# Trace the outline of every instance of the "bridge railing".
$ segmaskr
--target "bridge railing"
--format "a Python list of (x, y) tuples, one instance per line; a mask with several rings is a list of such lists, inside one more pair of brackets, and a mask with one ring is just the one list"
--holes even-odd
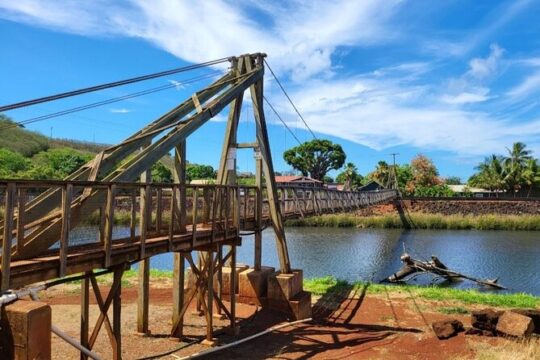
[[(90, 247), (102, 249), (103, 259), (99, 266), (110, 267), (112, 256), (128, 247), (136, 247), (139, 259), (144, 259), (149, 240), (168, 241), (168, 247), (171, 252), (175, 243), (187, 241), (192, 249), (196, 244), (198, 235), (205, 231), (211, 242), (217, 237), (237, 236), (241, 230), (255, 230), (258, 212), (257, 204), (262, 203), (261, 221), (269, 220), (269, 209), (266, 190), (260, 191), (253, 186), (196, 185), (61, 181), (0, 180), (0, 220), (2, 289), (9, 289), (9, 269), (12, 260), (29, 259), (45, 256), (58, 256), (58, 276), (66, 276), (70, 254)], [(277, 201), (285, 218), (346, 211), (391, 199), (395, 196), (395, 191), (354, 192), (296, 186), (279, 186)]]

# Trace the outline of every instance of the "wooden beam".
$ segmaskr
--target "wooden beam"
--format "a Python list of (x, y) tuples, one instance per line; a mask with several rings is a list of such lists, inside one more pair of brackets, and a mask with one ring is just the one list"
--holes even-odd
[(14, 209), (16, 193), (16, 187), (15, 183), (8, 183), (5, 192), (4, 222), (3, 232), (1, 273), (2, 277), (1, 282), (1, 291), (7, 291), (10, 287), (10, 275), (11, 253), (13, 234), (12, 235), (13, 223)]
[(183, 314), (180, 314), (184, 304), (184, 298), (185, 268), (184, 257), (181, 252), (175, 252), (174, 255), (173, 287), (173, 314), (172, 319), (173, 323), (178, 325), (173, 329), (172, 336), (181, 339), (183, 336)]
[(60, 254), (59, 258), (60, 262), (60, 269), (59, 271), (60, 277), (64, 277), (66, 275), (67, 259), (69, 244), (69, 239), (71, 211), (72, 191), (73, 187), (71, 183), (67, 183), (62, 189), (62, 227), (60, 241)]
[[(90, 272), (85, 273), (88, 277), (81, 279), (81, 292), (80, 296), (81, 300), (80, 330), (80, 342), (83, 347), (89, 348), (89, 310), (89, 288), (90, 282), (89, 278)], [(88, 356), (81, 351), (80, 356), (80, 360), (87, 360)]]

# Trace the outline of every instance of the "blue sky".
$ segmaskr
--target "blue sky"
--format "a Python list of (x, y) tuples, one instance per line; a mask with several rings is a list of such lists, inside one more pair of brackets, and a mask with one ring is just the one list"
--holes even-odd
[[(390, 153), (399, 152), (399, 163), (408, 162), (416, 153), (423, 153), (434, 160), (443, 176), (457, 175), (466, 179), (483, 156), (502, 152), (515, 141), (524, 141), (537, 155), (540, 151), (540, 1), (400, 1), (396, 0), (332, 1), (168, 1), (164, 0), (78, 1), (0, 0), (0, 41), (3, 45), (0, 60), (0, 105), (77, 88), (246, 52), (267, 52), (268, 61), (285, 85), (301, 112), (317, 135), (341, 143), (351, 161), (364, 173), (370, 171), (379, 159), (390, 161)], [(29, 125), (30, 129), (54, 136), (116, 144), (211, 81), (188, 82), (197, 75), (215, 76), (225, 69), (216, 67), (9, 112), (17, 121), (178, 81), (184, 85), (150, 95)], [(188, 160), (217, 166), (225, 124), (221, 116), (192, 135), (188, 142)], [(271, 78), (266, 77), (266, 95), (301, 140), (309, 140), (310, 136)], [(271, 143), (276, 170), (289, 170), (280, 154), (296, 143), (271, 112), (267, 111)], [(252, 140), (254, 129), (248, 102), (240, 125), (241, 139)], [(248, 150), (239, 154), (240, 170), (252, 170), (252, 155)]]

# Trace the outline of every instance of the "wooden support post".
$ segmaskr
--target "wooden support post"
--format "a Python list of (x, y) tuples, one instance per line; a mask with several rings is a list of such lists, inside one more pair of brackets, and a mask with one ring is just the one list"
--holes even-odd
[[(139, 262), (138, 281), (137, 316), (137, 332), (145, 335), (149, 333), (149, 296), (150, 280), (149, 276), (151, 263), (149, 258), (145, 258)], [(151, 216), (152, 201), (151, 188), (149, 184), (151, 181), (151, 173), (149, 169), (142, 173), (140, 178), (142, 182), (147, 184), (141, 189), (140, 204), (141, 215), (140, 224), (140, 246), (141, 257), (145, 257), (145, 252), (147, 232), (149, 225), (152, 221)], [(161, 226), (161, 220), (157, 220), (160, 216), (158, 212), (156, 215), (156, 229), (159, 233), (159, 226)], [(161, 201), (160, 196), (157, 196), (157, 202)]]
[(18, 248), (24, 246), (24, 240), (25, 236), (24, 232), (25, 214), (26, 192), (26, 188), (19, 188), (18, 193), (17, 207), (18, 211), (17, 212), (17, 216), (16, 247)]
[(161, 234), (162, 228), (162, 215), (163, 211), (162, 200), (162, 188), (157, 186), (156, 191), (156, 232), (158, 236)]
[(1, 268), (2, 272), (1, 287), (1, 291), (7, 291), (10, 287), (10, 269), (12, 245), (13, 233), (12, 235), (13, 223), (13, 216), (16, 193), (16, 184), (11, 182), (7, 184), (5, 196), (4, 221), (2, 251), (2, 264)]
[(175, 183), (180, 184), (178, 198), (178, 204), (177, 208), (179, 211), (179, 217), (178, 221), (180, 233), (185, 233), (187, 221), (186, 216), (187, 199), (186, 192), (186, 141), (182, 141), (175, 147), (174, 170), (174, 177)]
[(175, 252), (174, 255), (173, 289), (173, 323), (178, 325), (173, 329), (172, 336), (182, 340), (183, 334), (183, 322), (184, 314), (182, 311), (184, 305), (185, 299), (184, 292), (185, 274), (185, 270), (184, 255), (180, 252)]
[(231, 270), (230, 279), (230, 288), (229, 292), (230, 296), (230, 310), (231, 318), (230, 316), (232, 334), (236, 334), (236, 321), (235, 317), (236, 311), (236, 245), (232, 245), (230, 250), (231, 254), (230, 261)]
[(105, 216), (106, 221), (105, 222), (104, 239), (105, 261), (105, 267), (107, 268), (111, 266), (112, 239), (112, 235), (114, 223), (114, 202), (116, 189), (116, 185), (113, 184), (108, 186), (106, 207)]
[(59, 260), (60, 262), (59, 277), (64, 277), (66, 274), (67, 263), (67, 259), (69, 244), (69, 239), (70, 223), (71, 213), (72, 191), (72, 184), (68, 183), (62, 189), (62, 224), (60, 240)]
[(136, 226), (136, 218), (137, 214), (136, 209), (136, 193), (137, 192), (133, 191), (130, 198), (131, 198), (131, 205), (130, 226), (130, 240), (131, 242), (135, 242), (135, 238), (136, 230), (135, 232)]
[[(83, 347), (89, 348), (89, 289), (90, 281), (89, 277), (92, 272), (87, 272), (86, 274), (88, 277), (81, 279), (81, 292), (80, 296), (81, 302), (80, 332), (80, 342)], [(80, 357), (81, 360), (87, 360), (88, 356), (81, 352)]]
[(214, 341), (213, 334), (213, 313), (214, 291), (213, 285), (214, 271), (214, 265), (213, 252), (208, 250), (207, 255), (207, 269), (208, 273), (207, 277), (207, 302), (206, 315), (207, 327), (206, 340), (211, 343), (215, 342)]
[(113, 348), (113, 360), (122, 360), (121, 331), (121, 307), (122, 309), (121, 300), (121, 281), (124, 270), (123, 265), (115, 269), (113, 275), (113, 282), (117, 284), (116, 290), (113, 294), (113, 331), (116, 342), (115, 346)]
[(256, 169), (255, 178), (256, 191), (255, 208), (255, 223), (254, 246), (254, 269), (258, 271), (261, 269), (262, 263), (262, 214), (263, 201), (262, 196), (263, 191), (262, 188), (262, 157), (258, 148), (257, 147), (255, 154)]
[[(217, 290), (217, 298), (222, 299), (223, 290), (222, 285), (223, 287), (223, 273), (222, 269), (223, 253), (223, 246), (218, 244), (218, 248), (216, 256), (219, 263), (220, 264), (217, 270), (217, 282), (216, 286)], [(220, 307), (218, 305), (217, 307), (217, 313), (221, 315), (222, 312)], [(232, 269), (231, 267), (231, 271), (232, 273)], [(213, 277), (212, 273), (211, 276)]]
[(149, 325), (148, 321), (149, 317), (149, 292), (150, 270), (150, 258), (147, 258), (140, 262), (139, 261), (138, 286), (138, 295), (137, 318), (137, 332), (144, 335), (149, 334)]

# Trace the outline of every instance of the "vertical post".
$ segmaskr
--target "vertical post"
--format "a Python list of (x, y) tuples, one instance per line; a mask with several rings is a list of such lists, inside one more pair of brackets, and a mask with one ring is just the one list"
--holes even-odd
[(18, 197), (17, 204), (18, 212), (17, 216), (16, 247), (18, 249), (24, 246), (24, 236), (25, 238), (24, 230), (25, 214), (26, 192), (26, 188), (19, 188), (18, 192)]
[(72, 184), (67, 183), (62, 189), (62, 222), (60, 242), (60, 254), (59, 258), (60, 262), (59, 277), (63, 277), (66, 275), (67, 259), (68, 250), (69, 244), (69, 238), (70, 224), (71, 212), (72, 190)]
[[(177, 222), (180, 233), (185, 233), (187, 220), (186, 211), (187, 206), (186, 181), (186, 142), (184, 140), (175, 147), (174, 166), (174, 170), (173, 174), (175, 183), (179, 184), (177, 198), (172, 200), (177, 202), (175, 206), (178, 212), (178, 217)], [(185, 262), (182, 252), (174, 252), (173, 294), (173, 324), (179, 321), (178, 325), (173, 336), (180, 339), (183, 335), (183, 315), (182, 310), (185, 300), (184, 288), (185, 278)], [(174, 226), (171, 228), (174, 230)]]
[(207, 307), (206, 311), (207, 331), (206, 340), (209, 342), (213, 342), (213, 300), (214, 302), (213, 294), (214, 296), (213, 281), (214, 266), (213, 252), (208, 250), (207, 255), (207, 269), (208, 273), (207, 280)]
[(16, 184), (11, 182), (7, 184), (5, 198), (4, 221), (2, 252), (2, 263), (1, 270), (2, 268), (1, 291), (5, 291), (9, 289), (10, 285), (10, 270), (12, 239), (13, 215), (16, 190)]
[[(87, 276), (81, 280), (81, 306), (80, 329), (80, 340), (82, 347), (89, 348), (88, 336), (89, 330), (89, 287), (90, 281), (89, 277), (91, 272), (86, 273)], [(80, 360), (87, 360), (88, 356), (81, 351)]]
[(262, 216), (263, 198), (262, 183), (262, 157), (259, 150), (260, 149), (256, 149), (255, 155), (256, 167), (255, 179), (256, 185), (255, 217), (255, 221), (254, 248), (254, 268), (257, 272), (261, 269), (262, 263)]
[(184, 303), (185, 264), (184, 261), (184, 255), (180, 252), (176, 252), (174, 256), (173, 289), (173, 324), (179, 321), (178, 327), (176, 327), (176, 331), (172, 336), (181, 339), (183, 336), (183, 315), (181, 313)]
[(229, 289), (230, 296), (230, 300), (231, 328), (233, 334), (236, 334), (236, 323), (235, 319), (236, 307), (236, 245), (232, 245), (230, 251), (231, 251), (230, 264), (231, 268), (230, 285), (230, 291)]
[(157, 235), (161, 235), (162, 221), (162, 189), (163, 188), (160, 187), (156, 188), (156, 231)]
[(111, 266), (112, 239), (112, 235), (114, 219), (114, 202), (116, 189), (116, 185), (113, 184), (108, 186), (107, 199), (105, 215), (105, 232), (104, 236), (105, 258), (105, 267), (107, 268)]
[[(150, 169), (142, 173), (140, 179), (142, 182), (147, 184), (141, 189), (140, 204), (141, 217), (140, 224), (141, 257), (143, 260), (139, 262), (138, 281), (137, 316), (137, 332), (143, 334), (148, 334), (149, 330), (148, 322), (149, 314), (149, 294), (150, 258), (145, 258), (145, 245), (148, 227), (148, 225), (152, 222), (151, 217), (152, 216), (151, 209), (152, 202), (151, 199), (151, 188), (149, 184), (151, 181), (151, 174)], [(159, 231), (158, 222), (156, 218), (156, 223), (157, 231)], [(159, 225), (161, 225), (161, 221), (159, 221)], [(160, 216), (157, 213), (157, 218)]]
[(117, 289), (113, 296), (113, 333), (116, 340), (115, 348), (113, 350), (113, 360), (121, 360), (122, 356), (121, 347), (121, 286), (121, 280), (123, 273), (124, 269), (121, 265), (114, 270), (113, 279), (113, 284), (117, 284)]
[(149, 285), (150, 267), (150, 263), (149, 259), (145, 259), (139, 263), (139, 268), (138, 295), (137, 318), (137, 332), (141, 334), (148, 334), (149, 330), (148, 322), (149, 312)]
[(135, 241), (135, 237), (136, 217), (136, 194), (134, 190), (131, 195), (131, 206), (130, 227), (130, 241), (133, 242)]

